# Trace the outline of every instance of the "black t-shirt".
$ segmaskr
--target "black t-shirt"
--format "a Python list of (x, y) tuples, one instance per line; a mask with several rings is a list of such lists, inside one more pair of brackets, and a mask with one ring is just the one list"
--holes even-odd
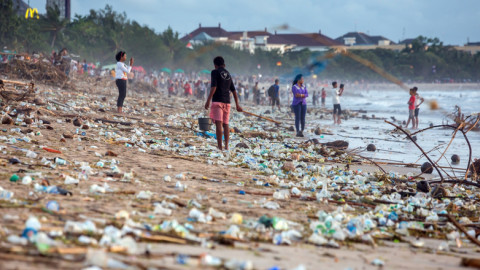
[(216, 87), (216, 90), (213, 96), (212, 101), (213, 102), (230, 103), (230, 91), (234, 92), (236, 90), (230, 74), (225, 68), (221, 67), (217, 69), (211, 71), (211, 87)]

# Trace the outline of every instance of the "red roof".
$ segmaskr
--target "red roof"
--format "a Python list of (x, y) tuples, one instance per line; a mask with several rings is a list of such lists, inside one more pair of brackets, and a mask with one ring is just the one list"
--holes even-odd
[[(344, 44), (319, 33), (286, 34), (272, 34), (266, 31), (246, 31), (249, 38), (252, 38), (256, 36), (270, 36), (267, 40), (267, 44), (283, 44), (294, 45), (302, 47), (323, 47), (343, 45)], [(231, 40), (239, 40), (242, 38), (244, 31), (239, 31), (229, 32), (223, 29), (219, 23), (219, 27), (202, 27), (201, 25), (196, 29), (190, 33), (181, 38), (182, 41), (187, 42), (196, 36), (201, 33), (205, 33), (214, 38), (225, 37)]]
[(200, 26), (200, 27), (196, 29), (190, 33), (181, 38), (181, 40), (187, 42), (199, 34), (203, 32), (207, 34), (212, 38), (227, 37), (231, 34), (225, 30), (219, 26), (220, 27), (204, 27)]
[(305, 47), (328, 46), (333, 46), (342, 45), (342, 44), (324, 35), (317, 33), (305, 33), (301, 34), (278, 34), (270, 36), (268, 40), (268, 44), (294, 44), (297, 46)]

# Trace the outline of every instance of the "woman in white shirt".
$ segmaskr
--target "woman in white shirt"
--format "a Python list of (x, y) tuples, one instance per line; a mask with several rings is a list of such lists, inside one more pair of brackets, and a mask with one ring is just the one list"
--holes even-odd
[(130, 65), (128, 66), (123, 62), (127, 60), (126, 52), (122, 51), (121, 51), (116, 54), (116, 56), (117, 64), (115, 70), (116, 85), (117, 85), (119, 91), (119, 95), (117, 101), (117, 112), (119, 113), (123, 113), (122, 108), (123, 110), (123, 103), (126, 96), (127, 82), (128, 79), (127, 74), (131, 71), (134, 61), (132, 57), (130, 60)]

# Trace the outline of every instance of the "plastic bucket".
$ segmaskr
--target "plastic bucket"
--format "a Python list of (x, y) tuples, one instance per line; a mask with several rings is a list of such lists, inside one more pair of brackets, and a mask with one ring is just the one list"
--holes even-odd
[(198, 118), (199, 129), (203, 131), (208, 131), (210, 128), (211, 123), (211, 119), (209, 118)]

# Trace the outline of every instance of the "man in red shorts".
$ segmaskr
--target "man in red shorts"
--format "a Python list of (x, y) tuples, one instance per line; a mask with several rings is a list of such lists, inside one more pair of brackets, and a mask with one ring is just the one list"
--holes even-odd
[(222, 132), (225, 139), (225, 150), (228, 150), (229, 140), (229, 128), (230, 100), (230, 92), (232, 92), (236, 104), (236, 108), (239, 113), (243, 111), (239, 104), (237, 93), (230, 74), (225, 68), (225, 63), (223, 57), (218, 56), (213, 59), (215, 68), (211, 73), (211, 90), (205, 105), (207, 111), (210, 107), (210, 101), (212, 101), (210, 113), (210, 117), (214, 122), (216, 126), (216, 133), (218, 148), (222, 151)]

